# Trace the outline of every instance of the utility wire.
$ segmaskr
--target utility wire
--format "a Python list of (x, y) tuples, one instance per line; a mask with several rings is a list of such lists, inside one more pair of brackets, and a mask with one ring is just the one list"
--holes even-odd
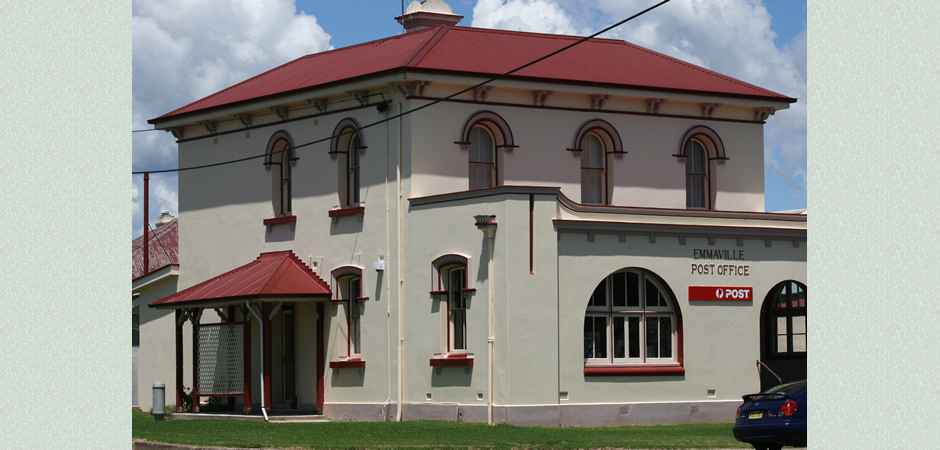
[[(663, 0), (651, 6), (589, 36), (583, 37), (561, 48), (495, 77), (491, 78), (451, 94), (447, 96), (379, 120), (364, 125), (355, 130), (349, 131), (344, 130), (338, 134), (314, 140), (278, 151), (277, 153), (308, 147), (316, 144), (330, 141), (346, 134), (351, 134), (403, 117), (430, 107), (486, 85), (501, 78), (515, 73), (525, 69), (607, 32), (643, 15), (671, 1), (672, 0)], [(172, 169), (134, 171), (131, 174), (180, 172), (214, 167), (231, 164), (267, 157), (269, 152), (236, 159)]]

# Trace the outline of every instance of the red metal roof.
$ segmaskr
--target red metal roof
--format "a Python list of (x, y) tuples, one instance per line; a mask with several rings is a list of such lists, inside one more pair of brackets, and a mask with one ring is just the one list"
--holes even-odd
[[(501, 74), (571, 43), (579, 37), (441, 25), (357, 45), (304, 56), (189, 104), (149, 121), (157, 122), (187, 114), (272, 96), (290, 93), (356, 78), (399, 70), (440, 71), (491, 76)], [(582, 83), (694, 93), (713, 94), (791, 102), (795, 99), (621, 40), (592, 39), (517, 73), (512, 77), (545, 81)]]
[(253, 261), (154, 302), (153, 306), (164, 305), (188, 304), (203, 301), (246, 298), (302, 296), (331, 296), (330, 286), (314, 272), (291, 251), (274, 252), (262, 253)]
[[(174, 219), (166, 223), (159, 225), (150, 233), (149, 250), (149, 268), (151, 273), (170, 265), (178, 265), (178, 221)], [(143, 260), (143, 240), (142, 236), (132, 240), (132, 280), (145, 276)]]

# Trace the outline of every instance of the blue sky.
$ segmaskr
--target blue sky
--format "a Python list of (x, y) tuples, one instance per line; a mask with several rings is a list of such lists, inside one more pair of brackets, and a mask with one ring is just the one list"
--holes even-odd
[[(238, 2), (227, 0), (134, 0), (133, 5), (133, 129), (151, 128), (145, 121), (297, 57), (399, 34), (402, 30), (393, 18), (401, 13), (401, 0), (278, 0)], [(603, 36), (630, 41), (798, 99), (798, 103), (772, 116), (764, 128), (766, 209), (772, 211), (806, 207), (806, 65), (805, 60), (806, 2), (799, 0), (676, 0)], [(446, 0), (456, 13), (465, 16), (460, 25), (566, 34), (587, 35), (653, 4), (656, 0)], [(176, 143), (168, 133), (134, 133), (133, 138), (133, 170), (177, 167)], [(177, 175), (167, 174), (151, 177), (151, 221), (163, 210), (178, 213)], [(134, 177), (133, 234), (141, 234), (141, 176)]]

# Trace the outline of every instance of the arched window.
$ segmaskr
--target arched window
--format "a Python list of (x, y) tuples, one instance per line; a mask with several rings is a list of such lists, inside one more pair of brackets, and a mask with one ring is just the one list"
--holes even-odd
[(796, 281), (790, 280), (779, 284), (772, 290), (768, 297), (769, 307), (766, 317), (767, 322), (765, 326), (768, 331), (764, 336), (769, 340), (766, 344), (771, 353), (777, 356), (795, 355), (805, 355), (807, 351), (807, 327), (806, 286)]
[(498, 149), (512, 149), (517, 147), (514, 143), (512, 133), (508, 125), (502, 117), (495, 113), (488, 111), (482, 111), (473, 115), (465, 124), (462, 131), (460, 140), (454, 142), (469, 152), (468, 158), (469, 166), (468, 170), (469, 190), (493, 188), (501, 184), (499, 167), (500, 163)]
[(687, 208), (708, 208), (708, 201), (707, 203), (709, 189), (708, 176), (708, 163), (707, 154), (704, 145), (698, 140), (694, 138), (688, 140), (686, 146), (687, 161), (686, 166), (686, 182)]
[(354, 207), (360, 205), (360, 190), (361, 186), (360, 169), (360, 159), (362, 151), (366, 148), (363, 142), (362, 134), (356, 121), (350, 118), (340, 121), (333, 133), (334, 137), (330, 154), (337, 158), (337, 164), (338, 193), (341, 207)]
[(431, 293), (444, 303), (446, 320), (446, 340), (443, 344), (444, 351), (448, 353), (469, 351), (467, 328), (468, 297), (476, 291), (468, 286), (468, 259), (461, 255), (451, 254), (439, 257), (432, 264), (436, 275), (436, 287)]
[(606, 121), (599, 119), (593, 119), (583, 124), (577, 132), (573, 148), (568, 150), (580, 153), (581, 165), (581, 204), (609, 204), (611, 199), (609, 183), (610, 171), (608, 155), (613, 154), (621, 156), (625, 153), (619, 134), (613, 125)]
[(588, 304), (584, 320), (583, 350), (586, 370), (593, 367), (631, 367), (664, 366), (681, 367), (681, 321), (674, 297), (668, 288), (659, 278), (647, 270), (630, 268), (618, 271), (608, 276), (594, 289)]
[(685, 170), (686, 200), (687, 208), (714, 209), (715, 187), (715, 178), (713, 161), (723, 161), (728, 159), (722, 142), (718, 134), (711, 128), (704, 126), (694, 126), (683, 135), (678, 153), (673, 156), (685, 159)]
[(279, 131), (272, 136), (268, 143), (265, 165), (270, 170), (272, 187), (272, 206), (276, 216), (287, 216), (291, 214), (292, 185), (291, 172), (292, 165), (296, 160), (290, 135), (283, 131)]
[(355, 266), (344, 266), (333, 270), (331, 274), (334, 280), (335, 292), (332, 302), (343, 306), (346, 319), (347, 340), (346, 357), (353, 357), (361, 355), (361, 329), (360, 325), (361, 309), (361, 302), (368, 300), (363, 295), (362, 269)]
[(482, 126), (476, 126), (471, 129), (470, 135), (469, 178), (469, 189), (483, 189), (495, 187), (497, 183), (498, 172), (496, 160), (496, 155), (494, 138), (487, 129)]
[(581, 146), (582, 150), (581, 161), (581, 203), (586, 204), (606, 204), (606, 187), (607, 183), (606, 168), (606, 150), (601, 140), (596, 134), (588, 133), (584, 138)]

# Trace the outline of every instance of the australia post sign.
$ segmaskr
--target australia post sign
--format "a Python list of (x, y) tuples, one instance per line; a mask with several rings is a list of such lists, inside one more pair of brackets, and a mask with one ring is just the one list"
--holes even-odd
[(690, 301), (753, 301), (753, 292), (752, 287), (748, 286), (688, 286), (688, 297)]

